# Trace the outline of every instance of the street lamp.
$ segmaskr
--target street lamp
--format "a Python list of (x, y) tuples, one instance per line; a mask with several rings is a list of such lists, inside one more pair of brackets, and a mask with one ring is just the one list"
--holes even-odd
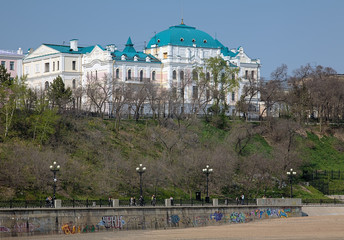
[(213, 172), (213, 169), (208, 166), (210, 165), (206, 165), (206, 166), (207, 167), (202, 170), (204, 174), (206, 174), (207, 187), (206, 202), (209, 203), (209, 195), (208, 191), (209, 179), (209, 174)]
[(54, 183), (53, 188), (53, 200), (57, 199), (56, 198), (55, 196), (56, 192), (56, 184), (57, 180), (56, 176), (56, 172), (58, 172), (60, 168), (60, 165), (57, 165), (57, 164), (54, 160), (53, 165), (50, 165), (50, 169), (53, 173), (54, 177), (53, 179)]
[(144, 168), (142, 164), (139, 164), (139, 167), (136, 168), (136, 171), (139, 173), (140, 177), (140, 196), (142, 196), (142, 174), (145, 172), (146, 168), (145, 166)]
[(290, 178), (291, 187), (291, 191), (290, 196), (292, 199), (293, 195), (292, 188), (293, 176), (297, 174), (296, 173), (291, 167), (290, 171), (287, 172), (287, 176), (288, 174)]

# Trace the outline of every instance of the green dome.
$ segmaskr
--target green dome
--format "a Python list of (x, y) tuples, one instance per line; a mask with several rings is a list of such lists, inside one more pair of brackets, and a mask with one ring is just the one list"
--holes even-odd
[(208, 34), (193, 27), (182, 24), (176, 26), (172, 26), (168, 29), (161, 32), (152, 37), (147, 46), (147, 49), (150, 49), (155, 44), (159, 47), (169, 45), (177, 46), (192, 47), (195, 45), (198, 47), (209, 48), (221, 48), (221, 46), (218, 41), (217, 41)]

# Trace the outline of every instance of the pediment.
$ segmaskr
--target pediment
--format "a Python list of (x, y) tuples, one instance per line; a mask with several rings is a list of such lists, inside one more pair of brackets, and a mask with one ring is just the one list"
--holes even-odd
[(25, 58), (25, 59), (29, 59), (38, 57), (52, 54), (60, 53), (60, 52), (45, 45), (42, 45), (39, 47), (26, 57)]

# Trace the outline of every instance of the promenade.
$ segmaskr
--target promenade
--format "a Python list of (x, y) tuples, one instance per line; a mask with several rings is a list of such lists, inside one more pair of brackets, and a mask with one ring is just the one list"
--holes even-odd
[(228, 239), (245, 240), (243, 239), (256, 240), (270, 239), (277, 240), (291, 240), (289, 239), (306, 240), (322, 239), (331, 240), (340, 240), (344, 239), (344, 207), (305, 207), (304, 210), (309, 216), (305, 217), (270, 219), (240, 224), (232, 224), (228, 225), (178, 229), (158, 230), (146, 231), (142, 230), (132, 231), (128, 231), (118, 230), (106, 232), (92, 233), (71, 235), (37, 236), (22, 238), (5, 238), (6, 240), (29, 239), (66, 240), (119, 240), (139, 239), (142, 240), (168, 240), (177, 239), (184, 240), (207, 239), (212, 239), (217, 240)]

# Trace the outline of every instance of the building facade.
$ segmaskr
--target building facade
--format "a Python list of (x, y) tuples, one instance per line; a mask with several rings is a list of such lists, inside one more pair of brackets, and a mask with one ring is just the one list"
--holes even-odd
[[(241, 79), (240, 86), (227, 96), (230, 106), (229, 114), (234, 113), (235, 104), (240, 98), (244, 85), (253, 80), (258, 84), (260, 77), (260, 59), (250, 59), (241, 46), (232, 50), (226, 47), (218, 40), (206, 33), (193, 27), (185, 25), (182, 21), (181, 25), (172, 26), (167, 29), (156, 34), (152, 37), (143, 51), (139, 51), (135, 49), (130, 36), (123, 50), (118, 50), (114, 44), (108, 45), (104, 48), (98, 45), (87, 47), (79, 47), (76, 39), (70, 40), (70, 46), (49, 44), (44, 44), (23, 59), (23, 71), (27, 76), (29, 87), (44, 89), (60, 74), (66, 85), (74, 89), (78, 87), (85, 88), (90, 79), (100, 80), (105, 78), (131, 84), (138, 84), (149, 81), (168, 90), (175, 88), (185, 97), (186, 104), (191, 101), (197, 89), (196, 81), (189, 81), (186, 86), (181, 87), (186, 80), (192, 78), (193, 69), (198, 66), (204, 66), (206, 59), (212, 57), (222, 57), (231, 67), (240, 69), (237, 77)], [(257, 93), (256, 98), (258, 103), (259, 96)], [(111, 104), (110, 98), (107, 104)]]
[(8, 73), (10, 73), (11, 78), (15, 78), (16, 76), (21, 77), (22, 75), (22, 60), (24, 57), (23, 51), (20, 47), (17, 51), (5, 50), (0, 50), (0, 64), (6, 68)]

